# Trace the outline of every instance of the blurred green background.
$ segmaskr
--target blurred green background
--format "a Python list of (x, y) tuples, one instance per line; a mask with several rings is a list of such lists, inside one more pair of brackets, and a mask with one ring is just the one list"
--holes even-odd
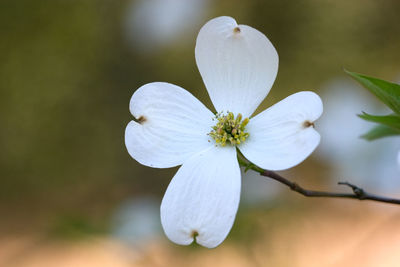
[[(82, 1), (44, 0), (37, 1), (21, 0), (2, 0), (0, 4), (0, 225), (0, 232), (16, 234), (38, 232), (64, 234), (76, 230), (93, 233), (105, 233), (109, 232), (110, 218), (124, 200), (152, 194), (159, 201), (176, 169), (153, 169), (142, 166), (130, 157), (124, 146), (124, 130), (131, 117), (128, 108), (130, 97), (139, 86), (152, 81), (164, 81), (176, 84), (188, 90), (213, 110), (195, 63), (194, 53), (195, 39), (201, 26), (211, 18), (222, 15), (232, 16), (241, 24), (247, 24), (266, 34), (276, 48), (280, 57), (280, 66), (277, 79), (269, 95), (258, 111), (297, 91), (312, 90), (322, 94), (326, 83), (337, 77), (345, 78), (342, 68), (394, 81), (400, 79), (400, 0), (376, 0), (332, 1), (307, 0), (297, 1), (282, 0), (256, 1), (222, 0), (218, 1), (190, 1), (181, 8), (167, 8), (165, 2), (152, 0), (133, 1), (89, 0)], [(332, 164), (315, 156), (290, 172), (293, 177), (301, 177), (300, 181), (317, 186), (326, 184), (325, 177)], [(240, 237), (241, 227), (247, 236), (251, 230), (246, 224), (247, 216), (241, 209), (232, 235)], [(283, 207), (289, 200), (292, 193), (285, 191), (281, 200)], [(294, 210), (282, 208), (288, 214)]]

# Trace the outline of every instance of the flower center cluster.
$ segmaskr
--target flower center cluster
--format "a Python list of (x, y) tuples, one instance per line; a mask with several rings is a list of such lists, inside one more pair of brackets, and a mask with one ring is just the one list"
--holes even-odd
[(235, 119), (234, 113), (230, 112), (226, 115), (221, 114), (223, 113), (218, 113), (213, 120), (217, 120), (217, 124), (211, 128), (213, 129), (208, 135), (214, 139), (216, 143), (223, 147), (227, 144), (234, 145), (238, 145), (246, 140), (250, 133), (245, 132), (245, 127), (249, 121), (248, 117), (242, 120), (242, 116), (239, 112)]

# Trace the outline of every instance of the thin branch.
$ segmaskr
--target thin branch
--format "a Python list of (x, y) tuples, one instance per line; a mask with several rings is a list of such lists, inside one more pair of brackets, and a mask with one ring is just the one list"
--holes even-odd
[(395, 204), (400, 204), (400, 199), (391, 198), (368, 193), (363, 189), (357, 186), (347, 182), (340, 182), (337, 184), (347, 186), (352, 189), (352, 193), (340, 193), (323, 191), (309, 190), (304, 188), (296, 183), (289, 180), (283, 177), (275, 172), (263, 169), (253, 164), (246, 161), (239, 155), (238, 159), (240, 165), (245, 167), (245, 171), (251, 169), (257, 172), (263, 176), (268, 177), (281, 183), (285, 185), (290, 188), (290, 189), (307, 197), (317, 197), (340, 198), (345, 198), (363, 200), (370, 200), (380, 202)]

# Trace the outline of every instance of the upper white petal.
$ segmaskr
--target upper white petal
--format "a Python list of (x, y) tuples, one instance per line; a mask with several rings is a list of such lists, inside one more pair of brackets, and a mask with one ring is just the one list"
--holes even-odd
[(211, 248), (218, 246), (226, 237), (232, 227), (237, 210), (240, 198), (240, 189), (241, 185), (240, 170), (236, 156), (236, 151), (234, 147), (217, 147), (213, 147), (194, 156), (183, 164), (174, 177), (168, 187), (161, 204), (161, 219), (162, 225), (166, 234), (170, 240), (178, 244), (185, 245), (192, 243), (195, 233), (197, 233), (196, 242), (206, 247)]
[(250, 135), (248, 139), (240, 145), (239, 149), (249, 161), (265, 169), (272, 170), (282, 170), (290, 168), (300, 163), (312, 153), (319, 143), (320, 139), (319, 133), (310, 124), (320, 117), (323, 109), (322, 102), (319, 96), (312, 92), (299, 92), (284, 99), (251, 119), (246, 128)]
[(195, 51), (196, 61), (200, 72), (214, 106), (218, 112), (225, 111), (230, 111), (236, 114), (241, 112), (244, 117), (248, 117), (252, 114), (268, 93), (276, 77), (278, 68), (278, 55), (274, 47), (264, 34), (251, 27), (244, 25), (237, 25), (236, 21), (230, 17), (218, 17), (207, 22), (201, 29), (197, 38)]
[(143, 122), (139, 123), (132, 121), (127, 125), (125, 133), (125, 143), (130, 155), (140, 163), (151, 167), (164, 168), (180, 165), (189, 157), (199, 152), (212, 145), (208, 140), (207, 132), (210, 132), (213, 123), (212, 119), (214, 116), (203, 104), (187, 91), (175, 85), (167, 83), (156, 82), (147, 84), (139, 88), (133, 95), (130, 102), (130, 110), (133, 116), (137, 119), (142, 118)]

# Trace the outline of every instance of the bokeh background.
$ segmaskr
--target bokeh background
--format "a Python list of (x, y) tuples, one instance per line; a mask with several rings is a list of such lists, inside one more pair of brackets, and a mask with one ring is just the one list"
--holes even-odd
[(159, 217), (159, 207), (164, 191), (177, 168), (159, 170), (143, 167), (129, 156), (124, 145), (124, 128), (132, 118), (128, 109), (130, 97), (139, 86), (152, 81), (167, 81), (187, 89), (209, 107), (213, 108), (195, 64), (194, 53), (195, 39), (201, 26), (211, 18), (222, 15), (228, 15), (265, 33), (277, 49), (280, 59), (280, 68), (274, 87), (257, 112), (293, 93), (302, 90), (312, 90), (321, 95), (325, 107), (324, 114), (315, 126), (322, 136), (321, 144), (310, 158), (300, 165), (282, 173), (290, 179), (310, 188), (326, 190), (349, 190), (336, 185), (338, 181), (351, 181), (372, 192), (400, 198), (400, 169), (396, 160), (400, 146), (400, 138), (390, 138), (370, 143), (358, 137), (373, 126), (355, 116), (362, 111), (384, 114), (389, 113), (378, 101), (344, 74), (343, 68), (396, 82), (400, 82), (400, 2), (396, 0), (325, 0), (290, 1), (286, 0), (250, 1), (230, 0), (99, 0), (71, 1), (55, 0), (2, 0), (0, 7), (0, 266), (189, 266), (334, 266), (400, 266), (400, 208), (396, 206), (349, 200), (307, 199), (274, 182), (250, 172), (243, 175), (242, 199), (234, 227), (225, 242), (218, 248), (210, 250), (195, 245), (182, 247), (169, 242), (162, 232)]

